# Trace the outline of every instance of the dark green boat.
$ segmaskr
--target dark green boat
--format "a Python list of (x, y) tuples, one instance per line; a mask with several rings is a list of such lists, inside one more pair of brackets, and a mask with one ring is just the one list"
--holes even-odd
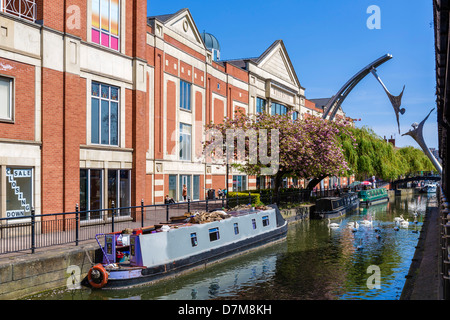
[(362, 205), (366, 205), (368, 206), (381, 203), (388, 202), (389, 198), (387, 189), (385, 188), (378, 188), (376, 189), (362, 190), (358, 192), (358, 196), (360, 200), (360, 204)]

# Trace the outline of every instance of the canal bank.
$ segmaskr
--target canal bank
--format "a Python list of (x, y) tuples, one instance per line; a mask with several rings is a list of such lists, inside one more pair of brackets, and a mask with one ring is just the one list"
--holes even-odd
[[(65, 287), (73, 281), (77, 283), (84, 278), (85, 278), (91, 266), (101, 261), (101, 251), (96, 241), (92, 240), (79, 245), (80, 246), (69, 245), (37, 250), (35, 254), (27, 253), (6, 255), (0, 258), (0, 300), (12, 300), (19, 299), (42, 292)], [(282, 215), (290, 224), (307, 219), (309, 218), (312, 205), (303, 205), (295, 208), (281, 210)]]
[(438, 201), (435, 197), (428, 205), (424, 221), (416, 248), (401, 296), (400, 300), (443, 300), (442, 283), (439, 278), (440, 272), (439, 262), (440, 260), (440, 246), (439, 239), (440, 233), (439, 229), (440, 221), (438, 205)]
[(45, 249), (41, 249), (32, 254), (9, 255), (0, 258), (0, 300), (14, 300), (45, 291), (64, 287), (68, 284), (83, 278), (87, 273), (93, 262), (97, 261), (100, 257), (99, 247), (95, 240), (84, 243), (77, 246), (71, 245), (54, 247)]
[[(99, 251), (97, 243), (94, 241), (89, 243), (84, 243), (78, 247), (71, 245), (64, 247), (38, 251), (34, 254), (24, 254), (13, 257), (1, 257), (0, 262), (0, 299), (19, 299), (36, 293), (65, 287), (77, 275), (72, 273), (78, 269), (81, 275), (81, 279), (86, 275), (90, 266), (97, 261)], [(406, 265), (409, 270), (402, 294), (401, 299), (406, 300), (424, 300), (429, 299), (434, 300), (439, 299), (439, 282), (435, 275), (439, 272), (429, 266), (437, 267), (438, 261), (436, 255), (436, 241), (433, 241), (432, 236), (438, 237), (436, 215), (437, 204), (431, 202), (426, 212), (424, 223), (418, 242), (414, 241), (411, 246), (418, 246), (414, 249), (415, 254), (411, 262)], [(308, 219), (309, 209), (289, 209), (285, 216), (293, 222)], [(302, 231), (297, 237), (306, 237), (305, 232), (313, 232), (307, 224), (300, 223), (291, 230), (297, 229)], [(316, 223), (314, 228), (319, 228), (322, 224)], [(300, 261), (307, 261), (303, 255)], [(399, 293), (396, 299), (400, 297)]]

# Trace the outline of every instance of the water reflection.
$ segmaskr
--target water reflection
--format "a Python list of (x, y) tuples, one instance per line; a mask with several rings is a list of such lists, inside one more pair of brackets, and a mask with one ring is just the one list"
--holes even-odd
[[(334, 229), (328, 228), (328, 221), (305, 221), (290, 225), (286, 241), (209, 267), (205, 269), (151, 286), (119, 291), (93, 291), (86, 289), (71, 291), (54, 291), (31, 298), (36, 299), (136, 299), (149, 300), (153, 299), (186, 300), (225, 299), (265, 299), (276, 300), (281, 299), (324, 300), (353, 299), (383, 299), (390, 300), (399, 299), (402, 291), (418, 239), (429, 197), (427, 194), (393, 198), (387, 203), (362, 209), (337, 221), (339, 228)], [(408, 221), (408, 225), (397, 230), (395, 219), (401, 216)], [(379, 270), (379, 289), (373, 286), (376, 274), (372, 270)], [(351, 223), (358, 228), (350, 227)]]

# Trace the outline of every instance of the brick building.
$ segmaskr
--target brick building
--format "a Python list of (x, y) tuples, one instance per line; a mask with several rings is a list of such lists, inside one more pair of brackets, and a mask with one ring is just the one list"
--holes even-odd
[[(39, 213), (71, 212), (79, 202), (81, 210), (109, 208), (114, 200), (115, 207), (137, 205), (143, 199), (145, 204), (162, 203), (166, 194), (181, 201), (183, 184), (187, 186), (189, 198), (203, 200), (208, 189), (224, 189), (227, 182), (230, 189), (245, 190), (268, 185), (268, 177), (247, 176), (232, 170), (227, 180), (224, 164), (206, 164), (200, 157), (205, 123), (220, 122), (238, 110), (249, 114), (264, 111), (274, 113), (294, 112), (294, 117), (303, 116), (313, 103), (306, 100), (305, 90), (300, 84), (283, 42), (279, 39), (257, 58), (220, 61), (220, 44), (212, 35), (199, 32), (190, 11), (186, 8), (172, 14), (147, 17), (147, 2), (140, 0), (1, 0), (0, 7), (0, 217), (29, 215), (32, 207)], [(87, 214), (81, 219), (90, 220), (96, 218)]]

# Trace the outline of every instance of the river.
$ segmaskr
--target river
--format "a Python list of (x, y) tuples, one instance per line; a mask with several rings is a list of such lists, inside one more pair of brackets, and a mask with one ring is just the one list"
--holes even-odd
[[(34, 300), (97, 300), (120, 299), (143, 300), (218, 300), (249, 299), (280, 300), (399, 300), (417, 243), (430, 194), (392, 198), (388, 203), (360, 209), (340, 219), (331, 221), (340, 224), (339, 228), (329, 228), (328, 221), (308, 220), (290, 224), (286, 241), (208, 267), (204, 269), (150, 286), (116, 291), (102, 291), (83, 288), (74, 290), (62, 289), (50, 291), (29, 297)], [(396, 231), (394, 218), (401, 215), (410, 221), (409, 226)], [(359, 222), (359, 228), (355, 231), (348, 227), (348, 222)], [(363, 226), (362, 221), (372, 219), (372, 226)]]

